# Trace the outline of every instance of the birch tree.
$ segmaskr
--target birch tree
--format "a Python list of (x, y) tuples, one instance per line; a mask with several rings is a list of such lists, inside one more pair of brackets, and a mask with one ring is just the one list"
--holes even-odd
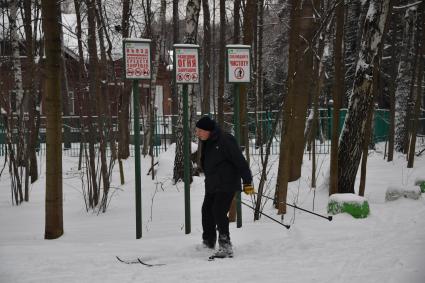
[(25, 152), (25, 146), (24, 131), (25, 127), (24, 122), (24, 96), (21, 61), (19, 49), (19, 38), (17, 22), (18, 14), (18, 7), (19, 1), (15, 0), (10, 2), (10, 10), (9, 21), (10, 37), (12, 53), (12, 64), (13, 84), (14, 88), (9, 99), (10, 103), (9, 121), (7, 123), (7, 129), (9, 140), (9, 170), (12, 180), (11, 184), (12, 198), (15, 198), (15, 204), (19, 204), (24, 200), (23, 189), (24, 176), (23, 175), (22, 167), (27, 168), (24, 156)]
[(368, 113), (372, 101), (372, 87), (373, 65), (377, 63), (379, 47), (382, 43), (382, 38), (385, 26), (391, 5), (391, 0), (371, 0), (363, 29), (363, 33), (353, 88), (350, 97), (348, 111), (339, 141), (338, 160), (338, 193), (354, 193), (354, 185), (362, 151), (362, 142), (365, 130), (366, 122), (364, 118), (364, 113)]
[[(184, 166), (183, 143), (183, 95), (179, 94), (178, 97), (178, 118), (176, 127), (176, 151), (174, 164), (173, 177), (174, 183), (184, 179)], [(199, 17), (200, 7), (201, 3), (200, 0), (188, 0), (186, 7), (186, 17), (185, 36), (184, 43), (189, 44), (194, 44), (196, 43), (198, 23)], [(190, 172), (192, 172), (192, 165), (190, 165)], [(190, 183), (193, 177), (190, 177)]]

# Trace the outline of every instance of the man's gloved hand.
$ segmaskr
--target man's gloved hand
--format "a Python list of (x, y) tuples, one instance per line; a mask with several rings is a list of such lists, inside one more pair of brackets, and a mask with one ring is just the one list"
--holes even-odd
[(243, 192), (248, 195), (253, 195), (255, 192), (254, 188), (252, 184), (244, 184), (243, 187)]

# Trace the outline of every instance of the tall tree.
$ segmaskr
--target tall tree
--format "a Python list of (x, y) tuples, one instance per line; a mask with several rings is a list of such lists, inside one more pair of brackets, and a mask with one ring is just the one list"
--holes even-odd
[(203, 94), (202, 109), (202, 113), (210, 113), (210, 100), (211, 83), (210, 85), (211, 77), (211, 29), (209, 5), (208, 0), (202, 0), (203, 18), (203, 23), (204, 25), (203, 30), (204, 34), (203, 49), (203, 59), (204, 57), (203, 66)]
[[(7, 130), (10, 137), (10, 145), (8, 153), (10, 162), (9, 171), (12, 178), (12, 200), (15, 195), (15, 203), (20, 204), (24, 199), (22, 187), (24, 177), (22, 173), (18, 168), (23, 166), (27, 168), (27, 164), (24, 157), (26, 144), (25, 146), (24, 129), (25, 129), (24, 118), (24, 95), (22, 71), (19, 43), (18, 22), (18, 13), (19, 1), (15, 0), (10, 2), (10, 10), (9, 21), (10, 37), (12, 52), (12, 63), (13, 85), (14, 89), (11, 93), (10, 102), (10, 117)], [(15, 117), (17, 118), (15, 124)]]
[(339, 127), (341, 101), (344, 91), (344, 76), (343, 51), (344, 12), (345, 8), (344, 5), (344, 1), (338, 1), (336, 9), (336, 30), (334, 50), (335, 72), (333, 93), (332, 134), (331, 140), (330, 183), (329, 194), (335, 194), (338, 190), (338, 149)]
[(95, 107), (89, 107), (88, 112), (87, 127), (89, 131), (88, 139), (89, 143), (89, 174), (92, 182), (93, 190), (93, 198), (91, 199), (90, 206), (94, 208), (98, 205), (100, 194), (100, 189), (96, 177), (97, 173), (96, 168), (96, 152), (95, 148), (97, 133), (95, 126), (94, 128), (95, 123), (93, 115), (95, 116), (100, 107), (96, 101), (99, 95), (99, 76), (98, 59), (96, 35), (97, 28), (96, 21), (96, 5), (95, 0), (86, 0), (87, 10), (88, 32), (88, 50), (89, 58), (88, 81), (89, 91), (87, 104)]
[[(171, 107), (172, 109), (172, 142), (177, 142), (176, 136), (177, 128), (173, 125), (177, 125), (178, 103), (178, 92), (177, 85), (174, 78), (172, 80), (172, 98), (171, 103), (172, 103)], [(179, 0), (173, 0), (173, 44), (175, 44), (179, 43), (179, 13), (178, 8), (179, 4)]]
[(300, 1), (292, 0), (291, 5), (290, 28), (290, 38), (287, 85), (288, 93), (285, 99), (284, 112), (284, 125), (281, 135), (280, 154), (279, 159), (278, 178), (276, 186), (278, 199), (278, 213), (282, 214), (286, 213), (286, 198), (288, 182), (298, 179), (301, 174), (301, 167), (304, 149), (304, 131), (308, 104), (310, 95), (312, 90), (310, 86), (304, 83), (306, 79), (311, 80), (312, 73), (313, 59), (312, 41), (314, 33), (316, 20), (315, 21), (314, 12), (318, 7), (318, 1), (309, 1), (301, 3)]
[[(184, 170), (183, 139), (183, 95), (179, 94), (178, 96), (179, 116), (178, 114), (176, 137), (176, 151), (174, 164), (173, 177), (174, 183), (184, 179)], [(186, 7), (186, 17), (185, 36), (184, 43), (189, 44), (196, 44), (198, 23), (200, 10), (201, 0), (188, 0)], [(189, 88), (189, 94), (192, 90), (192, 88)], [(190, 172), (192, 172), (192, 168), (190, 168)]]
[[(118, 129), (119, 135), (118, 142), (118, 151), (119, 159), (127, 159), (130, 155), (129, 145), (130, 141), (129, 118), (130, 92), (131, 94), (131, 83), (125, 80), (124, 84), (124, 88), (120, 92), (119, 106), (118, 119)], [(130, 17), (132, 9), (132, 5), (133, 1), (129, 0), (123, 0), (122, 19), (121, 26), (122, 38), (126, 38), (130, 37)]]
[(31, 179), (31, 183), (35, 182), (38, 178), (38, 174), (36, 150), (36, 144), (38, 136), (40, 113), (37, 107), (39, 100), (36, 88), (36, 72), (35, 55), (34, 38), (32, 30), (32, 18), (31, 1), (24, 1), (23, 5), (24, 7), (24, 20), (25, 38), (28, 72), (28, 106), (29, 117), (28, 121), (29, 125), (29, 130), (27, 152), (27, 159), (29, 163), (29, 172)]
[(218, 103), (217, 101), (218, 115), (217, 120), (219, 125), (224, 128), (224, 94), (225, 90), (224, 86), (225, 70), (225, 56), (226, 34), (226, 7), (225, 0), (220, 0), (220, 28), (219, 45), (218, 80)]
[[(106, 24), (103, 17), (103, 8), (100, 0), (96, 0), (96, 21), (98, 26), (97, 30), (98, 34), (98, 40), (100, 52), (99, 72), (100, 86), (97, 93), (96, 102), (98, 106), (97, 117), (97, 121), (99, 141), (100, 167), (100, 172), (102, 179), (103, 189), (103, 193), (100, 205), (100, 209), (102, 212), (106, 212), (110, 185), (110, 176), (111, 168), (108, 169), (107, 154), (107, 145), (109, 133), (108, 132), (108, 122), (110, 115), (108, 104), (109, 98), (108, 84), (109, 80), (108, 73), (108, 66), (105, 43), (105, 37), (107, 37), (107, 33)], [(114, 152), (112, 146), (110, 151)]]
[(422, 97), (423, 95), (423, 85), (425, 53), (425, 2), (423, 1), (419, 5), (418, 14), (417, 29), (416, 50), (416, 80), (413, 97), (414, 109), (412, 117), (413, 123), (410, 133), (409, 141), (408, 162), (407, 168), (413, 168), (416, 144), (416, 139), (419, 121), (419, 117)]
[[(251, 82), (250, 86), (243, 84), (240, 88), (240, 113), (241, 135), (241, 141), (240, 145), (245, 148), (245, 152), (248, 163), (249, 161), (249, 155), (248, 122), (247, 114), (248, 104), (248, 99), (249, 93), (253, 93), (252, 89), (255, 85)], [(243, 13), (243, 36), (242, 40), (243, 44), (253, 47), (254, 43), (254, 38), (255, 30), (257, 25), (256, 20), (257, 16), (256, 1), (246, 1), (245, 6)], [(251, 49), (253, 50), (251, 57), (253, 57), (255, 50)], [(235, 41), (236, 39), (236, 32), (235, 34)], [(253, 60), (250, 61), (253, 62)]]
[(397, 85), (396, 81), (398, 69), (399, 61), (400, 47), (398, 43), (398, 33), (399, 35), (398, 29), (400, 25), (398, 20), (399, 14), (395, 11), (393, 11), (390, 16), (392, 27), (390, 30), (391, 36), (391, 59), (390, 70), (389, 91), (390, 111), (388, 138), (388, 153), (387, 162), (393, 161), (394, 147), (395, 120), (395, 94)]
[(362, 152), (361, 147), (366, 125), (366, 120), (363, 113), (367, 113), (370, 108), (370, 104), (373, 103), (372, 96), (372, 87), (373, 65), (377, 64), (379, 47), (382, 43), (382, 38), (385, 26), (389, 13), (391, 0), (371, 0), (366, 21), (363, 28), (363, 33), (353, 89), (350, 98), (348, 111), (342, 132), (339, 142), (338, 161), (338, 193), (354, 193), (354, 184)]
[(45, 52), (46, 56), (45, 83), (45, 104), (47, 125), (46, 128), (46, 142), (47, 146), (46, 151), (46, 192), (45, 215), (45, 239), (55, 239), (60, 237), (63, 233), (63, 216), (62, 175), (62, 125), (60, 88), (61, 42), (60, 29), (61, 31), (60, 21), (61, 15), (60, 2), (47, 0), (42, 0), (42, 24), (45, 37)]
[(398, 68), (397, 82), (397, 86), (395, 94), (395, 151), (405, 153), (407, 152), (408, 124), (409, 98), (411, 91), (411, 87), (414, 70), (414, 58), (413, 54), (415, 54), (414, 46), (415, 30), (417, 13), (416, 8), (410, 8), (406, 9), (406, 13), (403, 19), (404, 21), (403, 38), (402, 43), (401, 56)]

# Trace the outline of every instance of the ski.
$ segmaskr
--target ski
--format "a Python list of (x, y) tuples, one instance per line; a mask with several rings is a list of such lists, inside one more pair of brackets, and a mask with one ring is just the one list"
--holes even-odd
[(166, 264), (159, 263), (155, 264), (147, 263), (139, 258), (138, 258), (134, 260), (124, 260), (117, 256), (116, 255), (117, 260), (122, 263), (129, 264), (141, 264), (145, 266), (151, 267), (158, 266), (162, 266)]
[(151, 264), (144, 262), (139, 258), (137, 258), (138, 262), (143, 265), (150, 267), (158, 266), (162, 266), (166, 264), (159, 263), (155, 264)]
[(229, 258), (233, 258), (233, 254), (232, 256), (221, 256), (213, 255), (209, 257), (208, 260), (209, 261), (214, 261), (216, 259), (222, 259)]
[(140, 264), (137, 259), (135, 260), (124, 260), (120, 258), (117, 256), (116, 255), (117, 260), (122, 263), (129, 264)]

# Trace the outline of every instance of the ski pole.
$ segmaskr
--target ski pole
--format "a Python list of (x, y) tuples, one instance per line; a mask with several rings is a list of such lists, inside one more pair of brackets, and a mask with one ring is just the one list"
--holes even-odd
[[(292, 205), (288, 203), (285, 204), (287, 205), (294, 208), (298, 209), (311, 214), (324, 218), (330, 221), (332, 221), (332, 216), (327, 216), (321, 215), (316, 213), (302, 208), (295, 205), (296, 204)], [(274, 200), (274, 199), (265, 195), (259, 195), (262, 196), (270, 200)], [(256, 193), (254, 193), (258, 195), (260, 194)]]
[[(260, 211), (259, 212), (260, 214), (274, 221), (288, 229), (290, 228), (290, 225), (285, 225), (287, 224), (282, 223), (266, 214)], [(254, 210), (255, 212), (255, 208), (249, 205), (242, 201), (241, 202), (242, 204)]]

